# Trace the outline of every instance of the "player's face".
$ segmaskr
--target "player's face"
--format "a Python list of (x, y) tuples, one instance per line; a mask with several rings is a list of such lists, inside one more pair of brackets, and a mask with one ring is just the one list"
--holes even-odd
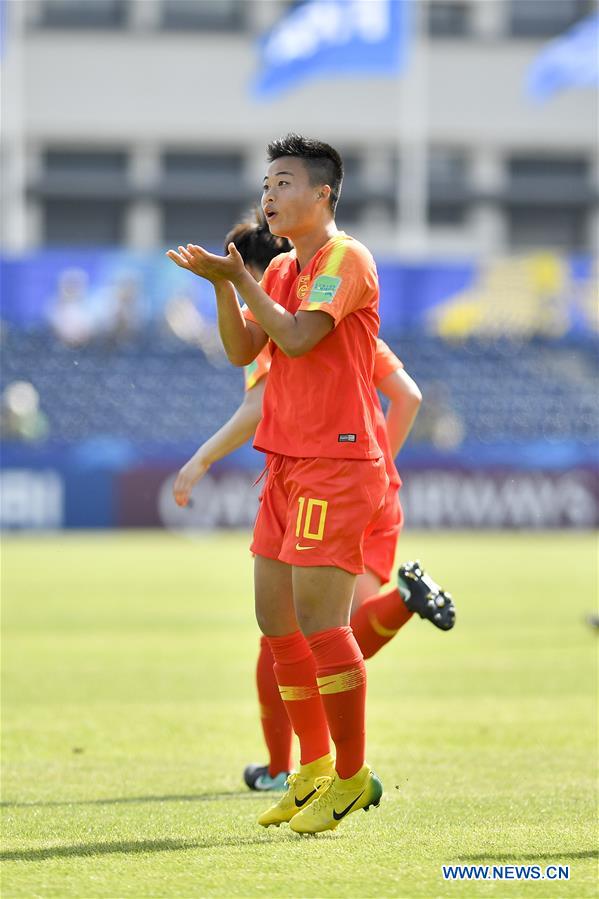
[(284, 157), (273, 161), (269, 166), (263, 182), (262, 207), (272, 234), (293, 239), (314, 229), (322, 213), (322, 201), (319, 202), (318, 188), (310, 183), (307, 169), (301, 159), (292, 157)]

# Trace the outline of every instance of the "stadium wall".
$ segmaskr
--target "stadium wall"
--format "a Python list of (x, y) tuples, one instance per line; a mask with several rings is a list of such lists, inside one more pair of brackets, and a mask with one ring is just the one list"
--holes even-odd
[[(191, 506), (183, 510), (175, 505), (171, 491), (175, 472), (185, 460), (184, 456), (133, 462), (115, 467), (88, 465), (84, 458), (77, 460), (77, 448), (60, 448), (42, 451), (5, 452), (0, 478), (0, 489), (2, 497), (0, 523), (4, 529), (151, 528), (185, 529), (250, 528), (257, 512), (261, 456), (247, 449), (214, 466), (196, 488)], [(404, 483), (401, 493), (407, 528), (541, 529), (563, 528), (588, 529), (599, 526), (599, 478), (591, 454), (573, 467), (543, 467), (481, 463), (477, 468), (466, 464), (464, 457), (457, 454), (415, 464), (408, 462), (400, 468)]]

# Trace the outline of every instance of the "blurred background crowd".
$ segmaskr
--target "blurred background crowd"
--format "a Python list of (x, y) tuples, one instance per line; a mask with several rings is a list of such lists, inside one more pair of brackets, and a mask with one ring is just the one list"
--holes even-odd
[[(210, 287), (165, 259), (164, 249), (191, 241), (219, 250), (225, 233), (259, 198), (266, 142), (291, 130), (330, 141), (344, 156), (346, 173), (338, 214), (338, 225), (367, 244), (377, 259), (381, 283), (381, 332), (421, 387), (425, 402), (400, 462), (408, 524), (427, 527), (591, 527), (598, 521), (597, 250), (599, 231), (597, 75), (580, 71), (585, 43), (597, 57), (598, 9), (595, 0), (126, 0), (3, 0), (1, 11), (2, 142), (1, 351), (2, 522), (5, 527), (247, 526), (254, 515), (257, 491), (250, 484), (262, 459), (247, 446), (213, 469), (198, 488), (199, 500), (191, 510), (176, 509), (169, 496), (170, 477), (182, 461), (234, 411), (242, 395), (242, 374), (228, 365), (220, 348)], [(362, 44), (394, 40), (395, 61), (373, 63)], [(347, 43), (352, 51), (351, 65), (335, 54)]]

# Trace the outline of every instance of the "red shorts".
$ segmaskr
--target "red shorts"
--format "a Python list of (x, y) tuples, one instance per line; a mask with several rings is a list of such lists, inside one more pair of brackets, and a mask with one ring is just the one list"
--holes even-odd
[(396, 553), (397, 543), (403, 524), (403, 513), (399, 498), (399, 486), (391, 483), (385, 497), (383, 510), (377, 518), (373, 528), (366, 533), (364, 541), (364, 561), (365, 567), (375, 573), (384, 584), (391, 580)]
[(261, 494), (251, 551), (255, 554), (303, 567), (334, 566), (358, 575), (364, 572), (363, 544), (365, 530), (383, 510), (385, 497), (389, 482), (383, 460), (354, 460), (319, 458), (295, 458), (269, 453), (267, 460), (267, 479)]

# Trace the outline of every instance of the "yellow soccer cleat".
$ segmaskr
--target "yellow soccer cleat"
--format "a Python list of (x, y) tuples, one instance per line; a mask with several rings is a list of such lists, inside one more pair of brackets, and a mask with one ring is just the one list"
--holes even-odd
[(291, 829), (297, 833), (312, 834), (328, 830), (334, 830), (346, 816), (360, 809), (367, 811), (370, 806), (378, 807), (383, 791), (382, 784), (366, 763), (353, 777), (342, 781), (336, 774), (319, 778), (314, 784), (318, 791), (314, 801), (307, 807), (298, 812), (290, 822)]
[[(334, 760), (329, 754), (306, 765), (300, 765), (300, 772), (289, 775), (286, 782), (288, 789), (278, 802), (259, 816), (257, 824), (266, 827), (273, 825), (278, 826), (282, 823), (288, 822), (302, 810), (315, 800), (321, 787), (322, 783), (329, 781), (334, 773)], [(317, 780), (320, 784), (316, 785)]]

